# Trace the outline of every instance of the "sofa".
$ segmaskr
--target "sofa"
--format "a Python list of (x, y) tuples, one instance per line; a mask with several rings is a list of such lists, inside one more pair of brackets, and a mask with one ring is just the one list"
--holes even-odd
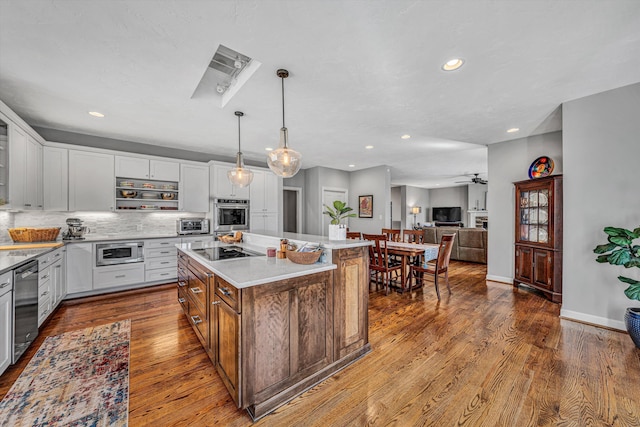
[(467, 261), (487, 264), (487, 230), (482, 228), (441, 227), (424, 227), (424, 243), (440, 243), (443, 234), (456, 234), (451, 255), (451, 259), (456, 260)]

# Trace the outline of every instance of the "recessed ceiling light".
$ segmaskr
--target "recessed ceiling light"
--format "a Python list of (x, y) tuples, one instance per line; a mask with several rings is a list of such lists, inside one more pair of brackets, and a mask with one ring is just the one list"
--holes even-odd
[(274, 149), (270, 147), (266, 147), (265, 150), (266, 151), (271, 151)]
[(355, 165), (354, 164), (350, 164), (350, 165), (347, 166), (351, 168), (355, 167)]
[(405, 134), (400, 137), (403, 139), (410, 139), (411, 137), (410, 135), (406, 134)]
[(446, 71), (452, 71), (458, 69), (463, 65), (464, 61), (463, 59), (459, 58), (454, 58), (450, 60), (443, 64), (442, 69)]
[(89, 111), (88, 114), (95, 117), (101, 118), (105, 117), (104, 114), (101, 113), (96, 111)]
[(512, 133), (517, 132), (521, 129), (518, 128), (511, 128), (507, 130), (508, 133)]
[(372, 145), (368, 145), (364, 147), (367, 149), (372, 149), (375, 147)]

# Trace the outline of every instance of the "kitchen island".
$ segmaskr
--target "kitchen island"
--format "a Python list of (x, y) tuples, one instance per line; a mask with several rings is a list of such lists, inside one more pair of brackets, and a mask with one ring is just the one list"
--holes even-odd
[[(308, 265), (295, 264), (288, 260), (259, 256), (213, 261), (204, 256), (199, 249), (225, 245), (216, 242), (195, 245), (185, 244), (178, 246), (178, 298), (190, 323), (238, 407), (245, 408), (254, 420), (262, 417), (371, 351), (368, 339), (368, 241), (343, 241), (334, 243), (324, 242), (327, 262)], [(273, 236), (246, 235), (246, 241), (239, 247), (264, 253), (265, 246), (272, 246)], [(322, 244), (322, 238), (311, 240), (311, 236), (305, 236), (306, 241)]]

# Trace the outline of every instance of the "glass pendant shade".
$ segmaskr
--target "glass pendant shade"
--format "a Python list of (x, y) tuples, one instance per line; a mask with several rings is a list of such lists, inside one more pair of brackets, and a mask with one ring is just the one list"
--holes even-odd
[(284, 178), (288, 178), (292, 177), (300, 170), (302, 163), (302, 157), (300, 153), (288, 147), (288, 131), (286, 127), (280, 129), (280, 143), (279, 147), (268, 154), (267, 162), (269, 167), (275, 174)]
[(238, 118), (238, 150), (236, 160), (236, 167), (232, 169), (227, 172), (227, 176), (230, 182), (234, 185), (242, 188), (250, 185), (253, 179), (253, 172), (250, 170), (244, 167), (243, 155), (240, 149), (240, 119), (244, 114), (241, 112), (236, 111), (235, 114)]

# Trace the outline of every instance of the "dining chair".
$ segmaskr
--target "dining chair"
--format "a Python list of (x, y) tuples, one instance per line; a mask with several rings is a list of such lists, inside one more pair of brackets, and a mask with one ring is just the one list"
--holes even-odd
[(420, 282), (420, 287), (423, 284), (424, 274), (434, 274), (434, 280), (438, 300), (440, 300), (440, 296), (438, 279), (440, 275), (444, 273), (445, 277), (445, 281), (450, 295), (451, 293), (448, 276), (448, 268), (451, 254), (455, 237), (455, 234), (444, 234), (439, 245), (438, 256), (434, 263), (427, 263), (420, 265), (411, 265), (410, 268), (408, 284), (410, 290), (411, 288), (411, 279), (415, 277), (416, 285)]
[(363, 239), (366, 240), (372, 241), (373, 245), (369, 246), (369, 268), (370, 278), (375, 277), (376, 291), (380, 282), (380, 275), (382, 275), (382, 283), (385, 288), (385, 294), (388, 294), (392, 279), (390, 275), (394, 272), (401, 274), (401, 265), (390, 262), (386, 245), (384, 243), (387, 239), (386, 235), (382, 234), (363, 234)]
[(386, 240), (391, 241), (393, 241), (397, 242), (401, 240), (401, 230), (399, 229), (393, 229), (383, 228), (382, 230), (382, 234), (386, 235)]
[(347, 239), (362, 239), (362, 237), (361, 232), (351, 232), (347, 231)]
[(424, 240), (424, 231), (422, 230), (411, 230), (405, 229), (402, 233), (402, 240), (403, 242), (412, 243), (422, 244)]

